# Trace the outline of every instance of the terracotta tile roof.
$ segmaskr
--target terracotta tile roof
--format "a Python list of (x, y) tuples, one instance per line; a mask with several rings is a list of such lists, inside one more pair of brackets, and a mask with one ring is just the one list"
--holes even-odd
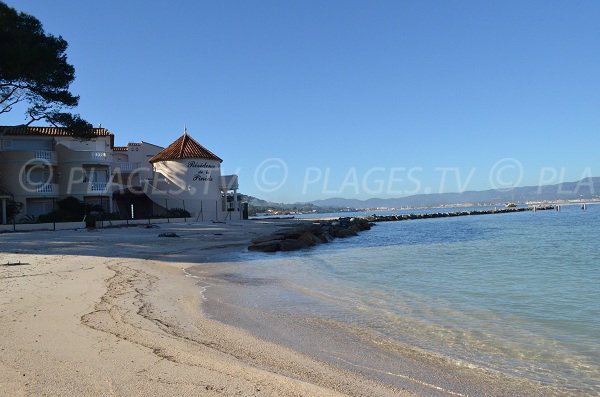
[(128, 151), (128, 146), (114, 146), (113, 149), (113, 151)]
[(204, 147), (188, 135), (186, 131), (182, 136), (149, 160), (150, 163), (154, 163), (160, 161), (165, 161), (181, 159), (192, 159), (190, 158), (207, 159), (222, 162), (222, 159), (217, 156), (209, 150)]
[[(57, 136), (70, 136), (73, 135), (64, 128), (54, 127), (44, 127), (26, 126), (22, 125), (20, 126), (0, 126), (0, 135), (34, 135)], [(95, 136), (113, 136), (113, 134), (108, 130), (104, 128), (93, 128), (92, 130)]]

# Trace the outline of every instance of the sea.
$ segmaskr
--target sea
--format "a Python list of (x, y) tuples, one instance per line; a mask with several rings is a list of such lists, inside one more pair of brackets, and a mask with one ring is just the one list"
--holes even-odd
[[(413, 347), (420, 351), (471, 367), (583, 395), (600, 395), (600, 205), (589, 205), (585, 211), (579, 206), (561, 206), (560, 211), (555, 210), (413, 220), (380, 223), (356, 237), (336, 240), (303, 251), (273, 254), (240, 252), (235, 266), (228, 271), (229, 280), (245, 286), (229, 298), (233, 304), (270, 314), (272, 318), (318, 318), (366, 331), (385, 343)], [(211, 299), (210, 286), (206, 292), (207, 300)], [(213, 309), (213, 314), (218, 318), (218, 309)], [(439, 210), (429, 209), (422, 212), (435, 212)], [(413, 210), (394, 213), (420, 212)]]

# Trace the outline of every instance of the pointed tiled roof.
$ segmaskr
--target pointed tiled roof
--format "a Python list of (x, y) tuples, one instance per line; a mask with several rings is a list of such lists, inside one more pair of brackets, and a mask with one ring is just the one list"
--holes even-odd
[(150, 159), (149, 162), (153, 163), (161, 161), (165, 161), (183, 159), (207, 159), (222, 162), (222, 159), (217, 156), (209, 150), (204, 147), (187, 134), (187, 129), (183, 135), (167, 147)]

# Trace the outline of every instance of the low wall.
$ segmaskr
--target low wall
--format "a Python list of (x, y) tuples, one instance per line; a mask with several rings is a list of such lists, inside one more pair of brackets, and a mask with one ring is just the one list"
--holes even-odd
[(168, 218), (144, 219), (117, 220), (97, 221), (96, 226), (100, 228), (107, 227), (115, 226), (136, 225), (148, 224), (171, 223), (177, 223), (194, 222), (196, 219), (189, 217), (187, 218)]
[[(56, 224), (50, 223), (22, 224), (14, 224), (0, 225), (0, 233), (5, 232), (15, 232), (38, 231), (67, 230), (82, 229), (86, 227), (86, 222), (57, 222)], [(171, 223), (198, 223), (195, 217), (188, 217), (186, 218), (163, 218), (149, 219), (112, 220), (100, 221), (96, 221), (96, 227), (101, 228), (116, 226), (152, 224)], [(235, 217), (231, 220), (237, 220)], [(211, 222), (210, 220), (205, 222)]]
[(0, 225), (0, 232), (11, 232), (15, 231), (17, 232), (59, 230), (68, 230), (81, 229), (86, 227), (85, 222), (61, 222), (57, 223), (49, 223), (27, 224), (16, 224)]

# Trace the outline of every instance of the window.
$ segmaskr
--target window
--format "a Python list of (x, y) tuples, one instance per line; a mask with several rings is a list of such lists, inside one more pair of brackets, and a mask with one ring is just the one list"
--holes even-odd
[(46, 199), (27, 199), (27, 215), (37, 216), (49, 213), (53, 210), (53, 201)]

